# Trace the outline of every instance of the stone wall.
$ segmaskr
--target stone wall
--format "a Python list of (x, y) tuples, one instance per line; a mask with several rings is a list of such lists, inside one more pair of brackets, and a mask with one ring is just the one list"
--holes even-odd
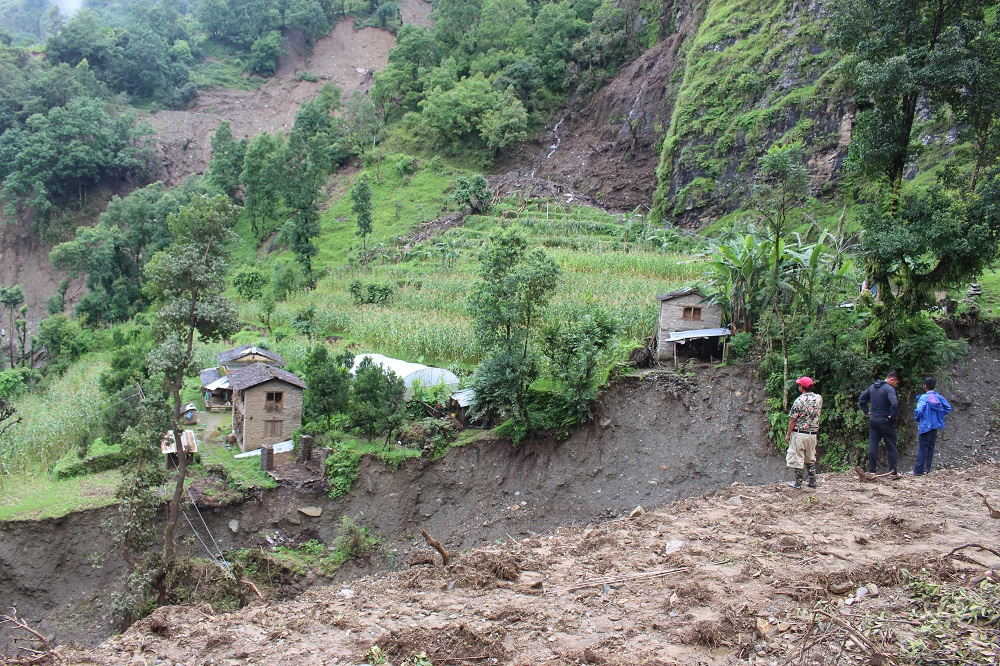
[[(266, 444), (273, 444), (291, 439), (294, 431), (301, 425), (303, 392), (301, 388), (276, 379), (246, 389), (240, 393), (243, 399), (239, 409), (245, 415), (241, 449), (245, 451), (255, 450)], [(279, 392), (283, 393), (282, 409), (276, 410), (267, 405), (266, 398), (268, 392)], [(281, 421), (280, 430), (275, 431), (269, 427), (268, 422)]]

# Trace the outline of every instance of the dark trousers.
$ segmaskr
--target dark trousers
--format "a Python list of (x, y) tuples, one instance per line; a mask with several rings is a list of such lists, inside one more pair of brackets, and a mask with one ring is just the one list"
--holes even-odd
[(879, 442), (884, 441), (887, 453), (890, 470), (897, 473), (897, 433), (895, 425), (890, 423), (886, 420), (869, 419), (869, 436), (868, 469), (869, 473), (875, 473)]
[(938, 429), (932, 429), (924, 433), (918, 434), (918, 448), (916, 460), (914, 468), (914, 474), (919, 475), (925, 474), (930, 472), (936, 441)]

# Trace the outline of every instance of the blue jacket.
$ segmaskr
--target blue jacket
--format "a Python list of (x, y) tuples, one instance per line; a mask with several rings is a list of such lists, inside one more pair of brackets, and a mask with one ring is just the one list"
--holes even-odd
[(922, 434), (934, 429), (943, 429), (945, 425), (945, 415), (952, 411), (952, 407), (945, 397), (931, 389), (919, 396), (914, 412), (914, 418), (918, 423), (918, 432)]

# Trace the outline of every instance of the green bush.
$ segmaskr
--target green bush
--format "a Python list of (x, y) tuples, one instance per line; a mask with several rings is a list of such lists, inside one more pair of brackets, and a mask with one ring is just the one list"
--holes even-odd
[(349, 493), (354, 482), (359, 477), (359, 463), (363, 453), (356, 450), (350, 450), (343, 447), (337, 447), (327, 458), (325, 464), (325, 473), (330, 497), (336, 499)]
[(55, 478), (61, 480), (101, 472), (119, 467), (125, 463), (126, 459), (119, 447), (106, 445), (100, 438), (92, 443), (88, 449), (88, 455), (83, 458), (78, 457), (77, 452), (72, 452), (63, 457), (55, 466), (53, 472)]
[(729, 360), (734, 361), (739, 361), (745, 358), (753, 348), (754, 344), (754, 340), (753, 335), (748, 332), (740, 332), (730, 337), (728, 344)]

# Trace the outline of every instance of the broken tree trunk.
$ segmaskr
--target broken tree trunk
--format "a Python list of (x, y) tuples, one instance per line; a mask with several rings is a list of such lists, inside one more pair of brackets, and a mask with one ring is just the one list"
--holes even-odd
[(448, 564), (450, 560), (450, 555), (441, 542), (434, 539), (425, 531), (422, 530), (421, 533), (427, 543), (441, 554), (442, 558), (442, 564), (443, 566)]

